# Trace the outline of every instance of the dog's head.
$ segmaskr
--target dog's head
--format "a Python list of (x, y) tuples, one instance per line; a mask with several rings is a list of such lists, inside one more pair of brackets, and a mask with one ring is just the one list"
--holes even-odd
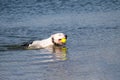
[(67, 40), (67, 35), (66, 35), (63, 33), (58, 33), (51, 35), (52, 41), (55, 45), (62, 45), (66, 44)]

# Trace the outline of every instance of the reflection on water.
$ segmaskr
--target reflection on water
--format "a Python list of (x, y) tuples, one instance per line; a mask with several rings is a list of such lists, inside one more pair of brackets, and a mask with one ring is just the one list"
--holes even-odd
[(67, 60), (67, 48), (64, 46), (65, 47), (61, 46), (53, 46), (52, 51), (54, 54), (57, 60)]
[[(45, 58), (46, 58), (46, 59), (42, 61), (38, 61), (41, 62), (51, 62), (62, 61), (67, 60), (67, 48), (64, 46), (51, 46), (47, 48), (43, 49), (29, 49), (25, 47), (18, 45), (6, 45), (5, 47), (4, 45), (4, 50), (3, 51), (12, 51), (23, 50), (21, 51), (29, 50), (27, 51), (36, 50), (47, 50), (46, 53), (43, 54), (50, 54), (49, 55), (51, 56), (46, 56), (46, 55), (43, 57), (44, 56), (39, 56), (39, 58)], [(46, 60), (47, 59), (48, 57), (48, 60)], [(2, 51), (2, 49), (0, 50)], [(2, 47), (3, 47), (3, 46), (2, 45)], [(40, 54), (41, 54), (41, 53), (40, 52)]]
[[(57, 61), (64, 61), (67, 60), (67, 48), (64, 46), (64, 47), (63, 46), (52, 46), (52, 47), (47, 48), (43, 50), (47, 50), (46, 53), (44, 53), (45, 56), (44, 57), (42, 56), (42, 58), (46, 58), (38, 61), (38, 62), (37, 61), (35, 62), (33, 64), (38, 64), (42, 62), (42, 63), (48, 63), (48, 62), (57, 62)], [(35, 56), (40, 59), (41, 56), (38, 57), (38, 56)], [(49, 54), (49, 56), (47, 56)], [(42, 54), (43, 55), (43, 54)]]

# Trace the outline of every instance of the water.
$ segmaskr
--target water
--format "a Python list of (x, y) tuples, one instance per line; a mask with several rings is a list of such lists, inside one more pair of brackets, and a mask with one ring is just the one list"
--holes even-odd
[[(68, 1), (62, 0), (22, 0), (16, 1), (18, 0), (0, 0), (0, 80), (119, 80), (120, 78), (120, 48), (120, 9), (120, 1), (118, 0), (66, 0)], [(58, 48), (49, 51), (45, 49), (35, 50), (26, 50), (21, 48), (20, 45), (25, 42), (32, 40), (43, 39), (48, 37), (52, 34), (58, 32), (63, 32), (68, 35), (68, 40), (65, 48)]]

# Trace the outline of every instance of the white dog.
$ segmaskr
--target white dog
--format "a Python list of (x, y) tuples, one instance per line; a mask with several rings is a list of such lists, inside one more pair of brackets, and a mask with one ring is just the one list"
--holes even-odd
[(62, 46), (65, 45), (65, 44), (67, 40), (67, 35), (66, 35), (62, 33), (57, 33), (52, 35), (47, 39), (42, 40), (38, 40), (31, 42), (33, 43), (27, 44), (22, 45), (25, 46), (27, 45), (28, 47), (28, 49), (34, 49), (45, 48), (56, 45), (58, 46)]

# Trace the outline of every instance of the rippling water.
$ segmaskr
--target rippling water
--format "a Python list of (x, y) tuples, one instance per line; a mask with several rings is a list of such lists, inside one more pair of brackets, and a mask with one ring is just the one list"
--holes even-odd
[[(0, 80), (119, 80), (120, 78), (120, 48), (120, 1), (118, 0), (61, 0), (7, 0), (0, 0)], [(32, 40), (43, 39), (48, 37), (52, 34), (57, 32), (63, 32), (68, 35), (68, 39), (66, 47), (56, 47), (51, 50), (42, 49), (38, 50), (25, 50), (19, 46), (24, 43)]]

